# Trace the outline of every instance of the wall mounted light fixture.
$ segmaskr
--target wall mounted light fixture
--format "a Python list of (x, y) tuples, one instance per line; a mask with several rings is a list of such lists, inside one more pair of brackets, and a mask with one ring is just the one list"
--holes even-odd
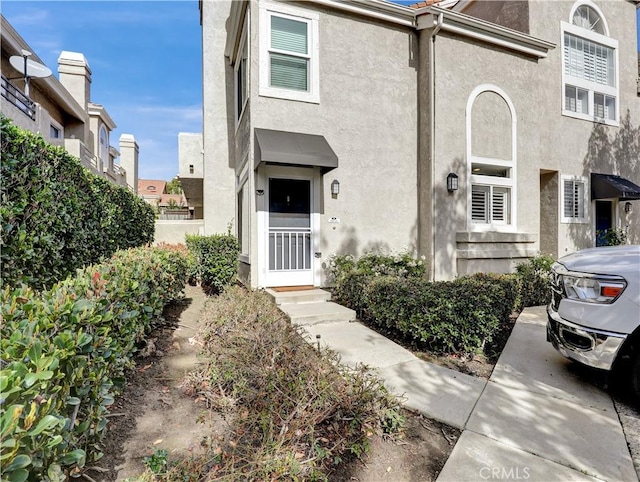
[(340, 184), (338, 180), (333, 180), (331, 184), (331, 192), (332, 196), (336, 196), (339, 194), (340, 190)]
[(631, 202), (626, 202), (624, 206), (624, 210), (626, 214), (631, 213), (632, 209), (632, 205)]
[(451, 192), (458, 190), (458, 177), (459, 176), (454, 173), (449, 173), (447, 177), (447, 189), (450, 193)]
[(259, 196), (263, 196), (264, 194), (264, 190), (262, 189), (258, 189), (257, 188), (256, 193)]

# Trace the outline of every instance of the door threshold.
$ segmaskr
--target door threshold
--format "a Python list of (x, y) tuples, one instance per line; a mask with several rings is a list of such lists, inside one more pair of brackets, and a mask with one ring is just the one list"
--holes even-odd
[(311, 285), (304, 285), (302, 286), (288, 286), (270, 287), (273, 291), (278, 292), (283, 292), (300, 291), (311, 290), (315, 289), (315, 287)]

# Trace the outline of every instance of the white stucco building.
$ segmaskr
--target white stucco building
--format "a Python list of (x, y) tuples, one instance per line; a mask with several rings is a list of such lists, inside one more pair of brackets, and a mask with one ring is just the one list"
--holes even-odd
[(92, 73), (88, 62), (84, 55), (78, 52), (62, 51), (58, 59), (58, 78), (53, 75), (42, 78), (30, 78), (28, 96), (23, 74), (10, 65), (10, 57), (28, 55), (28, 60), (43, 64), (40, 58), (5, 18), (1, 15), (1, 62), (2, 72), (0, 106), (1, 112), (19, 127), (39, 134), (50, 144), (62, 146), (93, 172), (118, 185), (128, 186), (133, 192), (137, 191), (138, 156), (139, 148), (133, 134), (121, 134), (118, 149), (111, 145), (111, 135), (116, 125), (104, 106), (93, 102), (91, 98)]
[(326, 279), (326, 264), (331, 254), (361, 254), (369, 250), (410, 251), (428, 258), (432, 279), (446, 279), (479, 271), (507, 272), (537, 252), (557, 256), (598, 244), (598, 230), (625, 229), (631, 242), (640, 243), (640, 106), (635, 14), (638, 3), (623, 0), (495, 1), (442, 0), (405, 7), (379, 0), (317, 0), (305, 1), (200, 1), (203, 39), (203, 160), (193, 171), (201, 172), (205, 233), (225, 232), (230, 225), (241, 241), (240, 277), (253, 287), (309, 285), (322, 286)]

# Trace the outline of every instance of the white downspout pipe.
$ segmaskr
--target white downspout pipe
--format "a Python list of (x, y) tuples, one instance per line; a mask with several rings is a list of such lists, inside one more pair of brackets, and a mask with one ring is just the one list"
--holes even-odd
[[(436, 36), (442, 27), (444, 18), (443, 13), (439, 13), (433, 29), (430, 35), (429, 42), (429, 88), (430, 110), (429, 135), (430, 141), (430, 158), (432, 173), (432, 190), (435, 185), (435, 61), (434, 57), (435, 53), (435, 40)], [(435, 227), (436, 197), (434, 193), (433, 197), (431, 223), (432, 235), (431, 256), (431, 279), (435, 281), (435, 252), (436, 232)]]

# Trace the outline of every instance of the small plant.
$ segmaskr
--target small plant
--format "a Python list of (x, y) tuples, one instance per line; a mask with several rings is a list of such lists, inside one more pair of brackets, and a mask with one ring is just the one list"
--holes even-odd
[(540, 255), (521, 263), (516, 266), (516, 274), (518, 282), (518, 300), (516, 306), (518, 311), (525, 307), (534, 306), (545, 305), (549, 303), (551, 295), (551, 287), (550, 283), (551, 271), (551, 266), (555, 260), (551, 257), (546, 255)]
[(156, 449), (153, 454), (144, 457), (142, 461), (144, 465), (150, 469), (153, 473), (157, 475), (161, 475), (166, 472), (168, 463), (167, 459), (168, 455), (168, 451), (164, 449)]
[(213, 236), (187, 235), (186, 244), (190, 254), (190, 261), (189, 278), (198, 281), (207, 290), (215, 294), (222, 292), (224, 288), (235, 280), (238, 270), (238, 263), (239, 247), (237, 239), (231, 234), (218, 234)]
[(605, 230), (600, 230), (596, 231), (596, 236), (598, 241), (597, 246), (616, 246), (626, 244), (627, 240), (627, 235), (625, 229), (618, 229), (612, 228)]

